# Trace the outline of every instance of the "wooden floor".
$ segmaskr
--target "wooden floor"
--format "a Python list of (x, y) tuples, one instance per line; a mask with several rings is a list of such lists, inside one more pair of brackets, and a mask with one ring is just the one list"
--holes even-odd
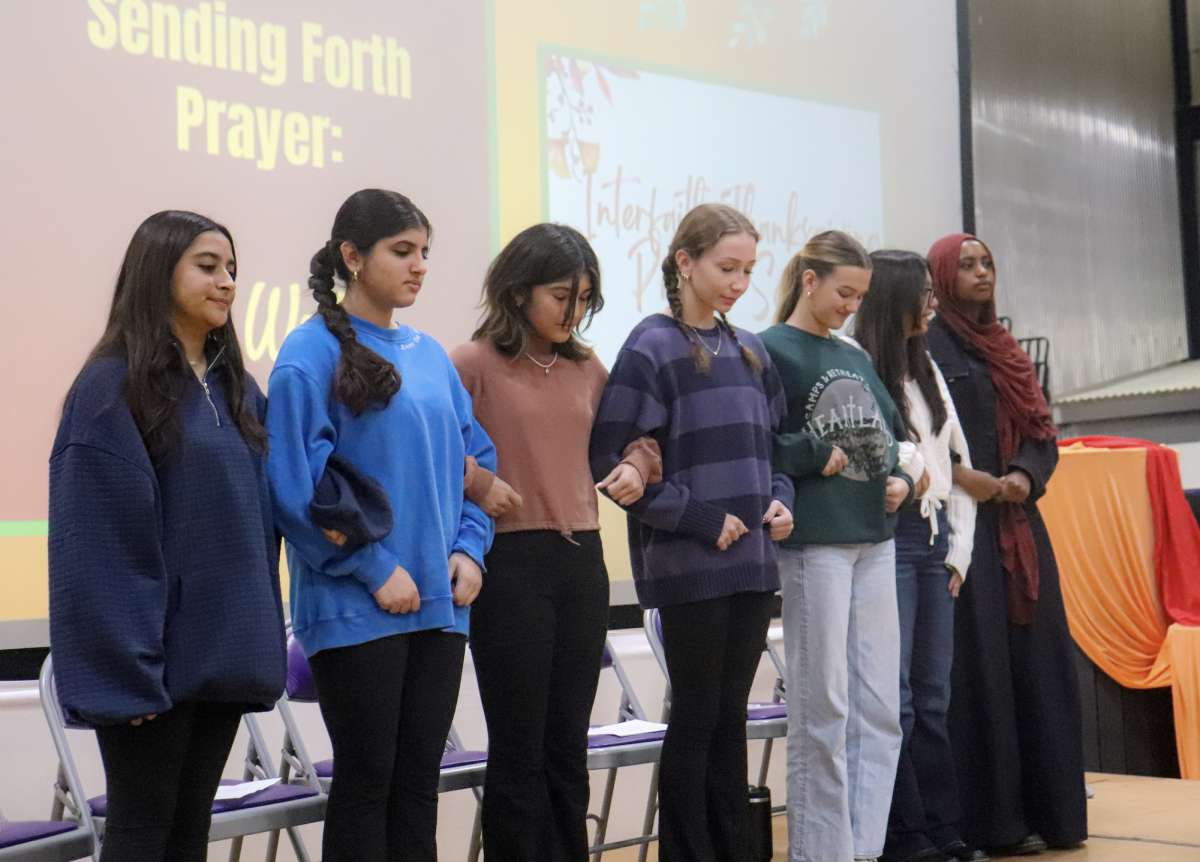
[[(1046, 862), (1200, 862), (1200, 782), (1090, 773), (1087, 777), (1095, 795), (1088, 803), (1090, 839), (1081, 847), (1069, 850), (1048, 852), (1038, 857)], [(786, 818), (779, 816), (774, 819), (775, 861), (787, 862)], [(630, 862), (637, 859), (637, 848), (603, 854), (607, 862)], [(657, 848), (652, 846), (649, 855), (650, 862), (657, 862)]]

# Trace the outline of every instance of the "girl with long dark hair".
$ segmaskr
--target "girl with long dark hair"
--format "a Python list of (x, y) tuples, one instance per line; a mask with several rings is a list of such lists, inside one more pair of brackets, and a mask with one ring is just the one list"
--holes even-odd
[(756, 335), (729, 325), (725, 315), (746, 291), (757, 256), (758, 233), (744, 215), (723, 204), (701, 204), (682, 218), (662, 266), (670, 313), (650, 315), (633, 329), (618, 355), (602, 399), (591, 440), (592, 477), (599, 482), (610, 474), (631, 442), (645, 435), (657, 441), (663, 457), (663, 482), (646, 486), (642, 497), (627, 507), (634, 578), (642, 607), (660, 609), (664, 647), (672, 691), (671, 711), (660, 762), (660, 858), (668, 862), (748, 858), (749, 807), (746, 742), (747, 701), (765, 643), (779, 582), (775, 543), (792, 532), (792, 482), (771, 468), (772, 443), (785, 411), (784, 395), (771, 359)]
[[(608, 371), (579, 335), (603, 304), (598, 258), (582, 234), (565, 225), (537, 224), (515, 236), (490, 265), (484, 285), (484, 317), (472, 340), (450, 354), (472, 399), (474, 413), (496, 444), (499, 470), (521, 503), (497, 517), (495, 542), (486, 558), (487, 578), (472, 608), (470, 644), (488, 731), (488, 765), (482, 810), (483, 849), (488, 862), (536, 860), (586, 862), (588, 804), (587, 733), (607, 630), (608, 580), (600, 541), (597, 498), (588, 463), (588, 441)], [(623, 505), (637, 501), (645, 484), (661, 475), (661, 460), (653, 441), (637, 441), (599, 486)]]
[(875, 369), (899, 410), (918, 457), (912, 471), (928, 477), (927, 488), (912, 505), (900, 510), (895, 533), (896, 583), (900, 623), (900, 713), (903, 738), (883, 858), (888, 862), (914, 862), (942, 857), (981, 862), (987, 855), (965, 844), (958, 831), (959, 812), (958, 793), (947, 723), (954, 639), (954, 602), (969, 567), (974, 539), (975, 501), (952, 481), (954, 465), (971, 468), (968, 446), (943, 377), (929, 355), (924, 336), (937, 305), (926, 260), (908, 251), (878, 251), (871, 253), (872, 271), (869, 289), (854, 320), (855, 340), (871, 355)]
[(95, 726), (106, 774), (108, 809), (101, 859), (105, 862), (199, 862), (206, 858), (212, 802), (243, 712), (270, 709), (283, 690), (286, 668), (276, 540), (266, 473), (265, 398), (244, 368), (231, 314), (235, 294), (236, 256), (228, 229), (194, 212), (165, 211), (150, 217), (137, 229), (122, 263), (106, 330), (70, 390), (50, 460), (49, 560), (51, 645), (59, 695), (70, 716)]
[(797, 529), (780, 549), (784, 631), (787, 657), (789, 838), (791, 858), (803, 862), (878, 858), (884, 847), (889, 800), (902, 738), (899, 720), (899, 631), (895, 589), (894, 513), (912, 493), (913, 481), (899, 466), (899, 441), (907, 439), (903, 419), (863, 349), (835, 334), (857, 310), (870, 285), (872, 262), (862, 244), (842, 231), (826, 231), (811, 238), (785, 269), (780, 282), (777, 323), (761, 336), (779, 371), (789, 410), (775, 453), (775, 466), (791, 477), (796, 487)]
[[(422, 289), (431, 233), (429, 220), (408, 198), (394, 192), (371, 189), (355, 193), (340, 207), (329, 239), (312, 258), (310, 283), (319, 313), (288, 334), (271, 375), (267, 425), (273, 442), (268, 468), (274, 494), (276, 522), (287, 543), (294, 631), (309, 658), (334, 752), (334, 771), (323, 837), (323, 858), (328, 861), (387, 862), (436, 859), (437, 792), (441, 758), (457, 702), (471, 605), (480, 589), (482, 561), (492, 539), (493, 523), (476, 504), (464, 500), (464, 461), (469, 455), (484, 469), (495, 471), (495, 448), (472, 415), (470, 399), (445, 351), (431, 337), (393, 320), (394, 310), (411, 306)], [(353, 546), (331, 542), (309, 514), (316, 483), (334, 455), (383, 486), (395, 517), (393, 530), (381, 540)], [(335, 275), (346, 287), (341, 303), (334, 292)]]
[(943, 373), (963, 426), (975, 469), (956, 466), (954, 479), (979, 502), (971, 564), (955, 610), (955, 650), (949, 723), (963, 811), (963, 837), (969, 842), (1006, 853), (1027, 853), (1079, 843), (1087, 838), (1080, 696), (1054, 552), (1037, 504), (1057, 464), (1056, 429), (1031, 360), (995, 315), (996, 265), (989, 248), (974, 236), (953, 233), (934, 244), (929, 254), (934, 292), (941, 305), (928, 335), (930, 350)]

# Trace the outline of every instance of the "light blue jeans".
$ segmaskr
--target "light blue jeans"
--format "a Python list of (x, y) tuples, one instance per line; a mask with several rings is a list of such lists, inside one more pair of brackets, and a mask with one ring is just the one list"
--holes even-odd
[(894, 542), (885, 543), (842, 546), (808, 546), (801, 550), (780, 549), (789, 728), (787, 793), (790, 862), (850, 862), (882, 854), (901, 740), (899, 679), (900, 645)]

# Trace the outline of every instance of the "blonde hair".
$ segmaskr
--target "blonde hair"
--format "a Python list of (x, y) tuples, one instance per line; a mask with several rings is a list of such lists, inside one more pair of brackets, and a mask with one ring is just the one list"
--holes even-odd
[(828, 230), (813, 236), (785, 267), (777, 291), (777, 302), (776, 323), (785, 322), (795, 310), (803, 289), (803, 274), (811, 269), (819, 280), (826, 278), (839, 266), (852, 266), (870, 271), (872, 267), (870, 255), (862, 244), (847, 233), (836, 230)]
[[(672, 319), (690, 344), (697, 370), (707, 372), (711, 366), (711, 357), (686, 329), (682, 319), (682, 301), (680, 295), (680, 273), (675, 254), (682, 249), (693, 259), (697, 259), (727, 236), (749, 234), (758, 243), (760, 235), (747, 217), (728, 205), (716, 203), (699, 204), (686, 214), (679, 224), (662, 265), (663, 279)], [(738, 347), (745, 364), (756, 375), (762, 371), (761, 362), (751, 350), (740, 344), (735, 331), (724, 313), (719, 313), (720, 322)]]

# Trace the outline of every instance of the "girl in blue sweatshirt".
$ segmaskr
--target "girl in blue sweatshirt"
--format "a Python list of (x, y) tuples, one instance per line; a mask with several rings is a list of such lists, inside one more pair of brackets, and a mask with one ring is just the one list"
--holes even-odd
[[(334, 754), (334, 773), (324, 832), (323, 857), (327, 862), (436, 859), (437, 792), (441, 756), (457, 702), (471, 605), (481, 586), (481, 562), (492, 541), (493, 523), (476, 504), (464, 500), (464, 461), (469, 455), (483, 468), (495, 471), (495, 449), (472, 413), (471, 401), (444, 349), (428, 335), (393, 321), (393, 311), (414, 304), (425, 274), (431, 228), (426, 216), (400, 193), (366, 189), (351, 196), (338, 211), (329, 242), (312, 258), (310, 282), (320, 313), (293, 331), (284, 342), (270, 379), (267, 426), (273, 445), (267, 468), (274, 496), (276, 525), (287, 541), (293, 629), (310, 660)], [(352, 548), (331, 542), (309, 515), (315, 487), (334, 453), (383, 485), (394, 513), (394, 529), (385, 539)], [(333, 291), (335, 273), (347, 287), (340, 305)]]
[(202, 862), (206, 857), (213, 799), (243, 712), (270, 709), (283, 690), (286, 666), (276, 538), (265, 471), (264, 397), (244, 368), (230, 312), (235, 294), (236, 258), (229, 230), (193, 212), (165, 211), (150, 217), (136, 230), (120, 271), (106, 330), (67, 396), (50, 461), (49, 514), (50, 637), (58, 691), (65, 711), (75, 720), (95, 725), (106, 776), (108, 809), (101, 859), (105, 862)]

